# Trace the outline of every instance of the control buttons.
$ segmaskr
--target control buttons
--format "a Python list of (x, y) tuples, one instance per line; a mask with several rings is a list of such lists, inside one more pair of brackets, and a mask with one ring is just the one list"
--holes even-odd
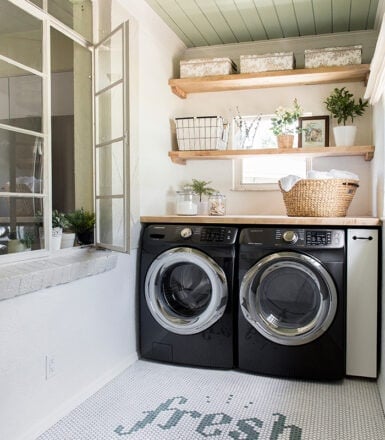
[(186, 227), (181, 230), (180, 235), (183, 238), (190, 238), (192, 236), (193, 232), (191, 228)]
[(288, 230), (290, 231), (285, 231), (282, 236), (283, 240), (288, 243), (292, 244), (297, 242), (298, 238), (298, 236), (296, 232), (292, 231)]

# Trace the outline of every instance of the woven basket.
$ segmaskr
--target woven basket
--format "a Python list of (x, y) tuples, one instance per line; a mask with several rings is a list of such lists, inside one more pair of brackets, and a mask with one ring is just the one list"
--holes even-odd
[(344, 217), (355, 194), (358, 187), (358, 180), (336, 179), (301, 179), (288, 191), (284, 191), (279, 181), (279, 186), (282, 193), (288, 216), (311, 217)]

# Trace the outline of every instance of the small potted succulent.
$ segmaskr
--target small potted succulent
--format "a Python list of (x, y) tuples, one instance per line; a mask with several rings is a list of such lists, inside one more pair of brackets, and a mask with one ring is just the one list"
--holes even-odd
[(88, 211), (82, 208), (69, 213), (66, 216), (70, 228), (76, 235), (77, 240), (81, 245), (94, 244), (94, 237), (95, 215), (93, 212)]
[(346, 87), (334, 88), (334, 90), (324, 102), (328, 111), (331, 113), (332, 118), (336, 118), (338, 126), (332, 128), (333, 130), (336, 146), (350, 146), (354, 145), (357, 128), (356, 126), (346, 124), (349, 120), (352, 124), (355, 118), (363, 115), (368, 105), (368, 101), (365, 101), (360, 98), (356, 101), (353, 94), (346, 89)]
[(295, 98), (293, 102), (293, 107), (290, 108), (278, 107), (275, 112), (273, 117), (271, 119), (272, 126), (271, 127), (271, 131), (277, 136), (278, 148), (292, 148), (294, 139), (294, 134), (300, 132), (297, 122), (299, 118), (303, 113), (302, 109)]

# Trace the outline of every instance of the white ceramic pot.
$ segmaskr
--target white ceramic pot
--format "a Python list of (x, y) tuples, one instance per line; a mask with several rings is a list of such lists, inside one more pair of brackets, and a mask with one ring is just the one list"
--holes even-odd
[(334, 135), (335, 143), (336, 146), (351, 146), (355, 145), (355, 139), (357, 130), (357, 126), (336, 126), (338, 127), (333, 127), (333, 131)]
[(61, 249), (72, 247), (74, 246), (75, 237), (75, 233), (73, 233), (63, 232), (61, 239)]
[(198, 215), (208, 215), (209, 211), (208, 201), (202, 201), (198, 202), (198, 209), (197, 211)]

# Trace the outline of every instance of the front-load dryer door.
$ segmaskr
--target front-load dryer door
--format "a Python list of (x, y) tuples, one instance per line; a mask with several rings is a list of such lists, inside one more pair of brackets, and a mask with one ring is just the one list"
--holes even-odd
[(156, 321), (164, 328), (172, 332), (183, 335), (194, 334), (201, 332), (211, 326), (223, 316), (228, 301), (228, 291), (226, 277), (222, 268), (209, 256), (198, 250), (185, 247), (180, 247), (163, 252), (151, 264), (145, 277), (145, 296), (148, 308)]
[(337, 305), (337, 292), (333, 279), (323, 265), (317, 260), (309, 256), (294, 252), (278, 252), (263, 258), (250, 268), (243, 278), (240, 289), (240, 303), (242, 312), (247, 321), (260, 333), (269, 340), (284, 345), (300, 345), (308, 343), (320, 337), (328, 328), (332, 322), (336, 313)]

